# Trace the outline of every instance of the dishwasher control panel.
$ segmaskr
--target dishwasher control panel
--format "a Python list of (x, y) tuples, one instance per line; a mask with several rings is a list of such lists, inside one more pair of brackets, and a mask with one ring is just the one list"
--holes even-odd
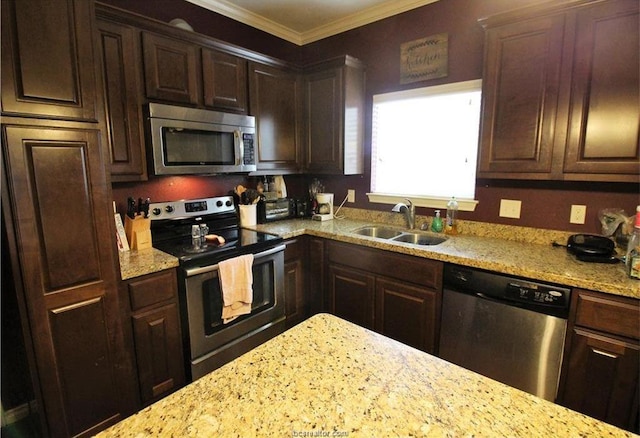
[(564, 290), (558, 290), (558, 288), (551, 287), (544, 285), (540, 285), (536, 283), (520, 282), (512, 281), (506, 285), (504, 297), (510, 299), (518, 301), (529, 302), (552, 305), (564, 306), (568, 304)]
[(540, 282), (462, 266), (445, 264), (443, 280), (444, 288), (476, 296), (480, 298), (517, 306), (544, 313), (567, 318), (570, 299), (570, 288)]

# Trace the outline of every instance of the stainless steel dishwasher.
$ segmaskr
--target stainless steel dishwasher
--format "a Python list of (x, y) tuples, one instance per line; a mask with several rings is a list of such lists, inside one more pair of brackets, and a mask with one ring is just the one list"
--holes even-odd
[(556, 397), (565, 337), (570, 296), (570, 289), (460, 266), (446, 264), (444, 272), (444, 283), (442, 317), (439, 353), (441, 358), (501, 382), (551, 401)]

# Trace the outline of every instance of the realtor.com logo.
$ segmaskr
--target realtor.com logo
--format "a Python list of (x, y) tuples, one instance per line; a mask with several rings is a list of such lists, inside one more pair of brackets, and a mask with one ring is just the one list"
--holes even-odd
[(292, 437), (299, 438), (305, 438), (328, 437), (347, 437), (350, 433), (347, 431), (340, 431), (336, 430), (332, 431), (318, 430), (313, 430), (311, 431), (292, 431)]

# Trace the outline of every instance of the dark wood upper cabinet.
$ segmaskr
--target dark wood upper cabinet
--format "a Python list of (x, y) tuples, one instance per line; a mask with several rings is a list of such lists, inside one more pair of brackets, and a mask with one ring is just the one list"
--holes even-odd
[(148, 32), (142, 32), (145, 85), (147, 98), (196, 105), (200, 102), (200, 92), (198, 72), (199, 66), (200, 48), (192, 43)]
[(125, 367), (126, 357), (121, 329), (116, 285), (117, 267), (113, 237), (113, 216), (98, 128), (62, 128), (41, 123), (36, 126), (3, 125), (3, 139), (10, 192), (4, 202), (10, 203), (18, 243), (17, 256), (21, 265), (22, 281), (21, 288), (27, 310), (43, 403), (41, 410), (52, 436), (90, 435), (122, 419), (131, 412), (131, 376)]
[(142, 181), (148, 179), (146, 161), (142, 111), (141, 58), (139, 47), (139, 31), (132, 27), (104, 20), (98, 20), (100, 54), (102, 62), (104, 86), (103, 85), (107, 122), (107, 130), (112, 181)]
[(637, 182), (640, 166), (639, 134), (640, 130), (639, 73), (638, 2), (634, 0), (609, 0), (598, 2), (585, 0), (571, 3), (536, 6), (491, 17), (482, 21), (486, 29), (481, 143), (478, 164), (478, 176), (484, 178), (576, 180)]
[(323, 174), (360, 174), (364, 172), (364, 67), (358, 60), (349, 56), (345, 56), (322, 62), (305, 68), (304, 92), (305, 148), (306, 170), (312, 173)]
[(93, 18), (93, 3), (85, 0), (38, 0), (28, 1), (2, 0), (2, 113), (6, 115), (37, 116), (48, 118), (93, 121), (97, 121), (97, 110), (92, 28)]
[(640, 75), (639, 2), (635, 0), (620, 0), (600, 3), (578, 11), (577, 15), (569, 114), (569, 128), (564, 169), (565, 179), (574, 179), (574, 174), (587, 174), (598, 179), (600, 174), (607, 179), (631, 180), (637, 182), (640, 165), (640, 150), (638, 141), (640, 132)]
[(562, 58), (562, 40), (565, 20), (563, 16), (539, 18), (522, 23), (507, 24), (487, 30), (486, 39), (485, 72), (483, 82), (482, 146), (480, 150), (479, 172), (524, 172), (545, 179), (552, 171), (553, 148), (560, 78), (560, 65)]
[(286, 68), (251, 62), (249, 62), (249, 78), (250, 114), (256, 117), (257, 139), (257, 172), (272, 173), (287, 173), (300, 172), (302, 165), (302, 158), (300, 138), (301, 122), (300, 110), (301, 98), (301, 88), (299, 74)]
[(202, 48), (202, 55), (203, 80), (204, 96), (204, 104), (209, 107), (225, 111), (231, 111), (246, 114), (248, 109), (248, 101), (247, 97), (248, 87), (247, 78), (248, 60), (212, 49)]

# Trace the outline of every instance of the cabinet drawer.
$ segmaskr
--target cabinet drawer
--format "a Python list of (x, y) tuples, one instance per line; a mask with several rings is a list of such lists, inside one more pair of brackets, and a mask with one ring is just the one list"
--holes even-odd
[(169, 300), (174, 298), (177, 286), (176, 270), (172, 269), (145, 276), (138, 280), (133, 280), (128, 283), (128, 287), (131, 310), (135, 311), (154, 304)]
[(355, 245), (331, 242), (329, 246), (329, 261), (360, 269), (388, 277), (410, 282), (416, 284), (438, 290), (442, 287), (443, 262), (404, 255), (382, 250), (371, 249)]
[(629, 298), (604, 296), (601, 294), (583, 291), (578, 291), (576, 317), (576, 325), (602, 331), (635, 339), (640, 339), (640, 306), (639, 301)]

